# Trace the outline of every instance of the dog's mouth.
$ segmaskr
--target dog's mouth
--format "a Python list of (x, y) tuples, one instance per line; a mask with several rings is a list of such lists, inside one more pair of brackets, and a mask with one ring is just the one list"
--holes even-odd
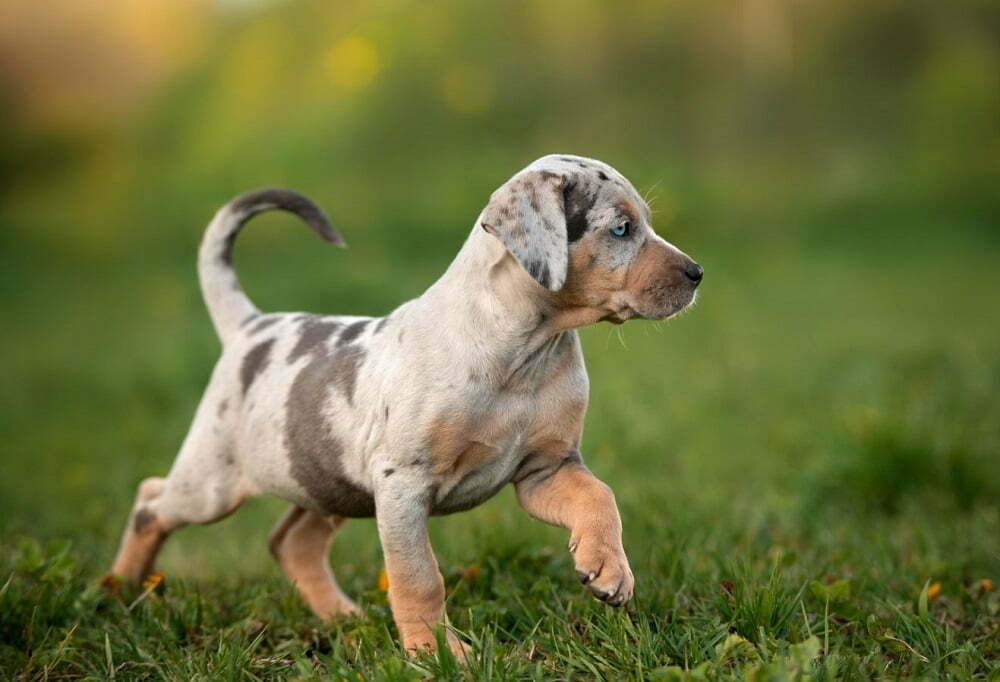
[(661, 321), (670, 319), (679, 315), (693, 306), (698, 294), (693, 290), (689, 297), (685, 296), (680, 300), (672, 299), (654, 307), (646, 307), (633, 304), (623, 304), (620, 308), (609, 313), (600, 320), (618, 325), (622, 324), (631, 319), (642, 319), (654, 321)]

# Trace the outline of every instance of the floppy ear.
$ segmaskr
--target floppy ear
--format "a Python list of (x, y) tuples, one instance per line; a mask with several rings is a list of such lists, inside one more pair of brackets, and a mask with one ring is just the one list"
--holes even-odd
[(517, 262), (540, 284), (550, 290), (557, 291), (563, 286), (567, 273), (568, 249), (564, 194), (572, 189), (571, 181), (562, 175), (544, 170), (522, 171), (494, 192), (481, 217), (481, 226), (500, 240)]

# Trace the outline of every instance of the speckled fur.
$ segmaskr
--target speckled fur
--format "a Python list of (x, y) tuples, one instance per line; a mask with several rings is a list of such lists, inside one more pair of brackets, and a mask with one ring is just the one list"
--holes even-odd
[[(221, 209), (208, 228), (199, 254), (199, 273), (208, 309), (224, 347), (188, 435), (167, 478), (143, 482), (112, 573), (138, 581), (151, 569), (157, 550), (170, 532), (184, 525), (210, 523), (232, 512), (249, 496), (271, 493), (294, 504), (272, 535), (271, 549), (313, 610), (324, 619), (358, 610), (337, 586), (324, 557), (330, 538), (345, 518), (376, 515), (390, 584), (389, 599), (402, 640), (408, 649), (435, 648), (433, 628), (444, 620), (444, 586), (426, 534), (427, 517), (472, 508), (512, 482), (523, 507), (536, 518), (567, 528), (578, 575), (600, 599), (617, 606), (630, 599), (634, 582), (621, 542), (621, 525), (612, 493), (585, 468), (580, 445), (589, 387), (576, 328), (604, 320), (619, 323), (633, 317), (665, 319), (692, 303), (700, 274), (693, 261), (652, 232), (648, 208), (626, 179), (605, 163), (573, 156), (545, 156), (524, 169), (493, 193), (452, 266), (423, 294), (380, 319), (288, 313), (262, 315), (241, 289), (231, 264), (233, 240), (245, 220), (261, 210), (278, 207), (297, 213), (327, 241), (343, 243), (318, 209), (304, 197), (279, 189), (247, 194)], [(610, 229), (629, 221), (627, 238), (612, 237)], [(466, 646), (448, 634), (450, 647), (461, 653)]]

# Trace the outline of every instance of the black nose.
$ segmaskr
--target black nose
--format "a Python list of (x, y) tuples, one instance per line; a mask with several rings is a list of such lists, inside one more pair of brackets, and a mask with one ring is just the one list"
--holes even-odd
[(693, 261), (685, 267), (684, 271), (687, 278), (697, 285), (702, 280), (704, 273), (703, 267)]

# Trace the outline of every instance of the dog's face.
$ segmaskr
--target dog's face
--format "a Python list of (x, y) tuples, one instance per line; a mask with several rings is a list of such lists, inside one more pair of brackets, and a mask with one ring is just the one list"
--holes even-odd
[(704, 271), (696, 262), (653, 232), (649, 208), (632, 185), (619, 173), (601, 161), (566, 155), (545, 156), (524, 169), (494, 193), (481, 219), (482, 226), (502, 241), (510, 253), (538, 283), (552, 291), (556, 307), (585, 313), (582, 317), (621, 323), (630, 318), (667, 319), (692, 303)]

